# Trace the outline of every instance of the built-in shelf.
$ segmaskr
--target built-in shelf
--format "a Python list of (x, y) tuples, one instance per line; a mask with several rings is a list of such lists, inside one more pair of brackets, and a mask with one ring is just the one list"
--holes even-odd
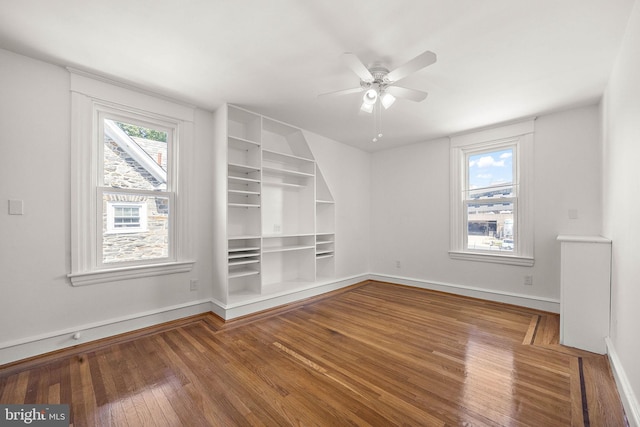
[(255, 270), (247, 269), (240, 269), (229, 273), (228, 277), (231, 279), (244, 277), (257, 275), (261, 273), (260, 272)]
[(228, 237), (228, 240), (244, 240), (255, 239), (259, 239), (262, 237), (259, 235), (233, 235)]
[(261, 167), (242, 164), (233, 163), (229, 163), (228, 166), (230, 172), (234, 172), (246, 174), (246, 173), (259, 172)]
[(229, 203), (228, 206), (234, 208), (260, 208), (260, 205), (256, 204), (244, 203)]
[(317, 165), (304, 134), (300, 129), (229, 104), (226, 108), (227, 127), (224, 135), (220, 134), (227, 148), (227, 250), (228, 280), (226, 284), (226, 304), (235, 304), (298, 291), (313, 286), (319, 278), (326, 280), (332, 276), (335, 269), (334, 254), (334, 199)]
[(286, 175), (298, 177), (306, 177), (304, 178), (314, 177), (313, 173), (302, 172), (294, 170), (280, 168), (270, 167), (265, 167), (262, 168), (264, 174), (282, 175)]
[(233, 266), (250, 264), (259, 263), (260, 261), (259, 259), (251, 258), (242, 258), (238, 259), (230, 259), (228, 263), (229, 266)]
[(260, 142), (254, 141), (239, 137), (233, 136), (229, 136), (228, 139), (230, 146), (238, 149), (242, 149), (247, 150), (260, 147)]
[(242, 190), (233, 190), (232, 189), (228, 190), (229, 195), (230, 194), (243, 195), (260, 195), (260, 192), (256, 191)]
[(244, 177), (234, 176), (229, 175), (228, 177), (229, 181), (234, 181), (244, 183), (260, 183), (260, 180), (258, 179)]
[(314, 246), (304, 245), (292, 245), (288, 246), (284, 246), (267, 248), (263, 249), (263, 253), (269, 253), (282, 252), (293, 251), (310, 249), (314, 249)]
[(314, 233), (291, 233), (283, 234), (285, 233), (281, 234), (264, 234), (262, 237), (265, 239), (283, 238), (298, 237), (307, 237), (317, 235)]
[[(231, 253), (238, 253), (259, 251), (261, 247), (257, 246), (252, 246), (254, 247), (229, 247), (228, 252)], [(256, 255), (259, 255), (259, 252), (256, 252)]]
[(291, 187), (289, 188), (302, 188), (306, 187), (306, 185), (293, 183), (283, 182), (269, 181), (265, 181), (264, 180), (263, 185), (268, 186)]
[(306, 158), (276, 151), (265, 149), (263, 149), (263, 161), (267, 161), (270, 159), (282, 161), (289, 163), (295, 162), (302, 163), (300, 162), (308, 163), (312, 165), (315, 161), (312, 159)]

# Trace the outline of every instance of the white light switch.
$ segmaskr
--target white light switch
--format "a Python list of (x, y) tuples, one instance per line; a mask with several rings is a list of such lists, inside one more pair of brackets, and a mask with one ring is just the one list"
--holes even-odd
[(568, 210), (568, 215), (569, 219), (578, 219), (578, 210), (574, 208)]
[(9, 214), (12, 215), (22, 215), (24, 214), (23, 201), (21, 200), (9, 200)]

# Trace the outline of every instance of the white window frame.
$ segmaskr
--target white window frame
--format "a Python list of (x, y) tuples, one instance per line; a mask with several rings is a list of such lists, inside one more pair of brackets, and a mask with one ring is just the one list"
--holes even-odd
[[(534, 119), (526, 121), (452, 137), (450, 141), (451, 178), (450, 183), (451, 216), (450, 233), (451, 237), (449, 254), (452, 259), (497, 263), (524, 266), (534, 266), (533, 215), (533, 149)], [(499, 150), (513, 147), (514, 177), (514, 197), (495, 199), (496, 204), (508, 199), (514, 203), (514, 250), (510, 253), (472, 249), (467, 248), (468, 239), (467, 200), (465, 196), (468, 183), (468, 162), (469, 156), (480, 153)], [(485, 203), (482, 198), (478, 203)]]
[[(107, 233), (114, 234), (138, 233), (147, 231), (147, 206), (146, 202), (132, 202), (110, 201), (107, 204)], [(139, 225), (136, 227), (117, 227), (115, 224), (116, 215), (114, 210), (118, 207), (122, 207), (139, 208)]]
[[(71, 164), (71, 271), (68, 275), (73, 286), (87, 285), (191, 271), (194, 263), (190, 258), (192, 248), (188, 238), (190, 234), (189, 219), (189, 183), (192, 179), (189, 165), (193, 160), (192, 142), (194, 109), (153, 95), (137, 91), (110, 81), (75, 70), (69, 70), (71, 78), (71, 109), (72, 117), (71, 140), (72, 149)], [(124, 191), (128, 193), (143, 194), (147, 190), (102, 188), (101, 183), (103, 144), (97, 143), (102, 136), (101, 120), (104, 116), (121, 118), (132, 123), (147, 123), (174, 130), (173, 152), (169, 156), (174, 162), (168, 166), (168, 174), (174, 174), (168, 180), (174, 188), (169, 188), (171, 212), (170, 223), (170, 256), (166, 258), (131, 262), (103, 264), (101, 251), (103, 227), (102, 193)], [(151, 196), (166, 197), (165, 191), (148, 191)]]

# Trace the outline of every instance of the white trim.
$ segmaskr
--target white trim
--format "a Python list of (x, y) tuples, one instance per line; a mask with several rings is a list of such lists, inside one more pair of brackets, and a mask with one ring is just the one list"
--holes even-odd
[(458, 147), (503, 139), (516, 137), (534, 132), (534, 127), (535, 117), (518, 122), (509, 124), (504, 124), (493, 127), (478, 130), (474, 130), (460, 134), (452, 135), (450, 138), (452, 147)]
[(71, 68), (67, 68), (70, 74), (70, 88), (72, 92), (80, 93), (92, 98), (107, 101), (145, 111), (151, 111), (184, 121), (194, 122), (194, 107), (166, 97), (159, 94), (147, 91), (98, 75)]
[(82, 272), (71, 273), (67, 275), (71, 280), (72, 286), (80, 286), (104, 283), (115, 281), (127, 280), (153, 276), (189, 272), (193, 267), (195, 261), (180, 261), (178, 262), (158, 263), (154, 264), (112, 268)]
[[(533, 265), (534, 254), (533, 225), (533, 183), (534, 140), (533, 136), (534, 120), (484, 130), (450, 138), (450, 249), (449, 253), (452, 259), (490, 262), (529, 266)], [(517, 190), (517, 212), (514, 212), (514, 235), (515, 247), (513, 256), (507, 256), (486, 251), (480, 257), (478, 252), (465, 250), (466, 242), (464, 199), (465, 180), (468, 168), (466, 162), (467, 154), (508, 147), (514, 146), (514, 168), (516, 172), (514, 179)]]
[(460, 260), (480, 262), (485, 262), (503, 264), (530, 267), (534, 265), (535, 261), (533, 257), (528, 257), (509, 255), (498, 252), (494, 253), (462, 251), (449, 251), (450, 258)]
[[(202, 313), (210, 312), (212, 308), (211, 300), (199, 300), (110, 319), (51, 332), (16, 340), (0, 343), (0, 365), (5, 364), (54, 351), (144, 328)], [(80, 339), (76, 340), (72, 338), (75, 333), (80, 333)]]
[[(559, 300), (548, 298), (448, 283), (374, 273), (358, 275), (316, 283), (309, 287), (256, 298), (252, 300), (234, 304), (225, 304), (217, 299), (199, 300), (128, 315), (6, 342), (0, 344), (0, 365), (89, 342), (198, 314), (212, 312), (223, 319), (228, 320), (266, 310), (336, 290), (369, 280), (373, 280), (433, 290), (498, 302), (512, 304), (535, 309), (558, 313), (560, 304)], [(612, 363), (614, 367), (620, 366), (615, 352), (609, 351), (614, 359)], [(82, 333), (80, 340), (74, 340), (73, 335), (78, 332)], [(122, 273), (126, 274), (128, 270), (141, 269), (136, 267), (123, 269)], [(614, 373), (621, 372), (626, 382), (626, 377), (621, 369), (614, 369)], [(626, 395), (634, 399), (629, 387)], [(613, 348), (609, 342), (608, 347)]]
[(589, 243), (598, 243), (611, 244), (612, 240), (601, 236), (591, 235), (593, 236), (585, 235), (587, 236), (579, 235), (558, 235), (556, 239), (561, 242), (566, 242)]
[(224, 319), (228, 320), (298, 301), (352, 285), (369, 279), (369, 275), (363, 274), (334, 280), (330, 280), (322, 282), (313, 282), (307, 287), (300, 287), (290, 290), (262, 296), (258, 296), (254, 299), (228, 304), (224, 304), (217, 300), (212, 300), (213, 305), (216, 306), (212, 311)]
[[(191, 229), (190, 188), (193, 181), (192, 163), (193, 159), (193, 123), (195, 111), (191, 108), (112, 84), (105, 80), (94, 80), (86, 75), (71, 73), (72, 126), (71, 195), (71, 272), (68, 276), (74, 286), (187, 271), (192, 268), (193, 262), (188, 260), (193, 252), (193, 244), (189, 238)], [(102, 200), (98, 200), (96, 190), (99, 186), (100, 154), (102, 144), (96, 143), (101, 127), (99, 120), (103, 111), (108, 116), (114, 114), (125, 118), (131, 116), (131, 120), (160, 125), (168, 130), (172, 139), (168, 142), (167, 187), (166, 193), (171, 193), (170, 203), (173, 209), (169, 222), (170, 253), (167, 259), (140, 262), (138, 266), (127, 269), (102, 265), (99, 250), (102, 237)]]
[(640, 427), (640, 404), (633, 390), (630, 382), (627, 376), (610, 337), (606, 337), (605, 340), (607, 352), (620, 397), (629, 423), (629, 427)]
[(369, 280), (374, 280), (405, 285), (420, 288), (439, 291), (443, 292), (497, 302), (510, 304), (556, 313), (560, 313), (560, 300), (549, 298), (503, 291), (450, 283), (419, 279), (375, 273), (373, 273), (369, 275)]

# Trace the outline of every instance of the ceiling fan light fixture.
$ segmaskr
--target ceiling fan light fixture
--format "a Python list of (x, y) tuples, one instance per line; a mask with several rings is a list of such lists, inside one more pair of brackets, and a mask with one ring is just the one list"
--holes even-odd
[(395, 102), (396, 98), (396, 97), (386, 92), (382, 94), (381, 99), (381, 103), (385, 109), (387, 109)]
[(363, 105), (365, 104), (373, 106), (376, 102), (378, 97), (378, 92), (374, 89), (370, 89), (365, 92), (365, 93), (363, 97)]
[(361, 110), (367, 113), (371, 113), (373, 112), (374, 104), (368, 104), (365, 102), (363, 102), (361, 106)]

